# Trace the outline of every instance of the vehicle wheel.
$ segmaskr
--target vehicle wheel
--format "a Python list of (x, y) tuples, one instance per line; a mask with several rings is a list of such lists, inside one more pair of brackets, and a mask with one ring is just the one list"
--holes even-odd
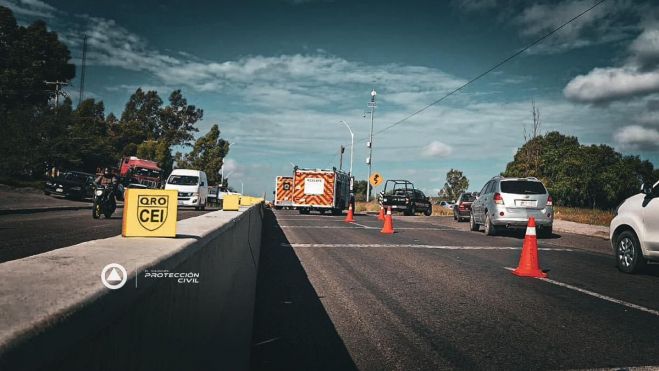
[(52, 194), (50, 192), (46, 191), (44, 191), (44, 195), (48, 196), (48, 195)]
[(474, 213), (470, 214), (470, 230), (473, 231), (479, 231), (479, 226), (475, 221), (475, 219), (473, 214)]
[(106, 219), (110, 219), (113, 213), (112, 211), (107, 211), (103, 213)]
[(540, 232), (540, 236), (538, 237), (545, 238), (551, 238), (553, 234), (553, 226), (548, 226), (550, 227), (541, 228), (539, 232)]
[(201, 210), (204, 211), (205, 211), (205, 210), (207, 203), (206, 202), (201, 206)]
[(432, 214), (432, 209), (433, 208), (429, 207), (424, 211), (424, 215), (427, 216), (431, 216)]
[(277, 210), (282, 210), (282, 206), (275, 206), (274, 208)]
[(485, 224), (485, 234), (489, 236), (493, 236), (496, 235), (496, 228), (492, 223), (490, 218), (488, 214), (486, 217)]
[(415, 205), (412, 205), (410, 212), (411, 215), (414, 216), (416, 215), (416, 209)]
[(92, 215), (94, 219), (99, 219), (101, 215), (102, 211), (101, 210), (101, 205), (97, 202), (96, 198), (93, 202), (92, 209)]
[(320, 215), (324, 215), (325, 214), (325, 210), (324, 209), (320, 209), (322, 210), (319, 210)]
[(457, 218), (457, 216), (455, 212), (454, 211), (453, 216), (454, 221), (458, 221), (459, 223), (460, 219), (458, 216)]
[(641, 271), (646, 266), (646, 261), (642, 254), (639, 241), (637, 237), (633, 232), (628, 230), (621, 233), (616, 240), (616, 260), (618, 269), (623, 272), (628, 273), (633, 273)]

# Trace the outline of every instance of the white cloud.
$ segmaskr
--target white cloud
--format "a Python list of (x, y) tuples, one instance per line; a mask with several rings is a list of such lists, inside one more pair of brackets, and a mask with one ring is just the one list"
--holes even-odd
[(425, 146), (422, 150), (422, 155), (429, 157), (447, 157), (453, 152), (453, 148), (451, 146), (439, 141), (433, 141)]
[(640, 150), (659, 151), (659, 130), (651, 128), (647, 128), (636, 125), (631, 125), (622, 128), (614, 134), (614, 139), (620, 146), (624, 150)]
[(12, 0), (0, 0), (0, 6), (5, 6), (12, 10), (12, 12), (19, 16), (23, 16), (43, 18), (51, 18), (55, 16), (56, 10), (55, 8), (39, 0), (22, 0), (18, 1)]
[(632, 67), (627, 66), (625, 67), (596, 68), (585, 75), (580, 75), (571, 80), (564, 89), (564, 95), (569, 99), (576, 102), (589, 103), (603, 103), (625, 98), (659, 92), (659, 71), (645, 72), (641, 72)]
[[(541, 43), (531, 48), (528, 52), (532, 54), (551, 54), (592, 45), (619, 41), (629, 37), (636, 27), (619, 21), (625, 17), (633, 17), (638, 18), (641, 13), (642, 4), (634, 4), (627, 0), (610, 0), (590, 10)], [(525, 8), (514, 20), (520, 27), (520, 34), (528, 38), (537, 38), (558, 27), (594, 5), (592, 0), (566, 0), (561, 2), (543, 3), (536, 3)]]
[(586, 74), (577, 76), (570, 81), (564, 89), (564, 95), (572, 101), (584, 103), (605, 103), (616, 100), (620, 100), (638, 96), (643, 96), (654, 93), (659, 92), (659, 70), (657, 66), (659, 59), (659, 30), (650, 25), (629, 45), (630, 56), (622, 66), (617, 67), (595, 68)]

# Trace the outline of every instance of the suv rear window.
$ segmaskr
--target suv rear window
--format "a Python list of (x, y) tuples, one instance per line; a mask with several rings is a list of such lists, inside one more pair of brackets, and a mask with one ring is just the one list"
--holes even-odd
[(464, 202), (473, 202), (475, 200), (475, 196), (474, 196), (471, 194), (463, 194), (461, 198), (461, 201)]
[(501, 181), (501, 193), (522, 194), (546, 194), (547, 192), (545, 188), (541, 182), (535, 181), (526, 181), (517, 180), (513, 181)]

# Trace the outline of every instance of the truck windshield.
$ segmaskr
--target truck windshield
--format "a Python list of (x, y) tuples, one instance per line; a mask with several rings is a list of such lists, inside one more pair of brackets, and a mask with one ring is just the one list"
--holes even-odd
[(168, 184), (177, 185), (197, 185), (199, 181), (199, 178), (195, 176), (171, 175), (168, 181)]
[(542, 183), (535, 181), (501, 181), (501, 193), (522, 194), (543, 194), (547, 193), (547, 192)]
[(134, 173), (135, 175), (148, 177), (157, 178), (160, 176), (160, 172), (156, 170), (149, 169), (143, 168), (135, 168)]

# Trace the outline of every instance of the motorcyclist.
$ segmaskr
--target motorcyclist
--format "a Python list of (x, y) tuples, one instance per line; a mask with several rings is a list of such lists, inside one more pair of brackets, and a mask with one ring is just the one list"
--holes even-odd
[(112, 186), (116, 184), (117, 180), (117, 178), (113, 173), (111, 169), (106, 167), (103, 172), (104, 173), (96, 178), (96, 183), (100, 185), (107, 186)]

